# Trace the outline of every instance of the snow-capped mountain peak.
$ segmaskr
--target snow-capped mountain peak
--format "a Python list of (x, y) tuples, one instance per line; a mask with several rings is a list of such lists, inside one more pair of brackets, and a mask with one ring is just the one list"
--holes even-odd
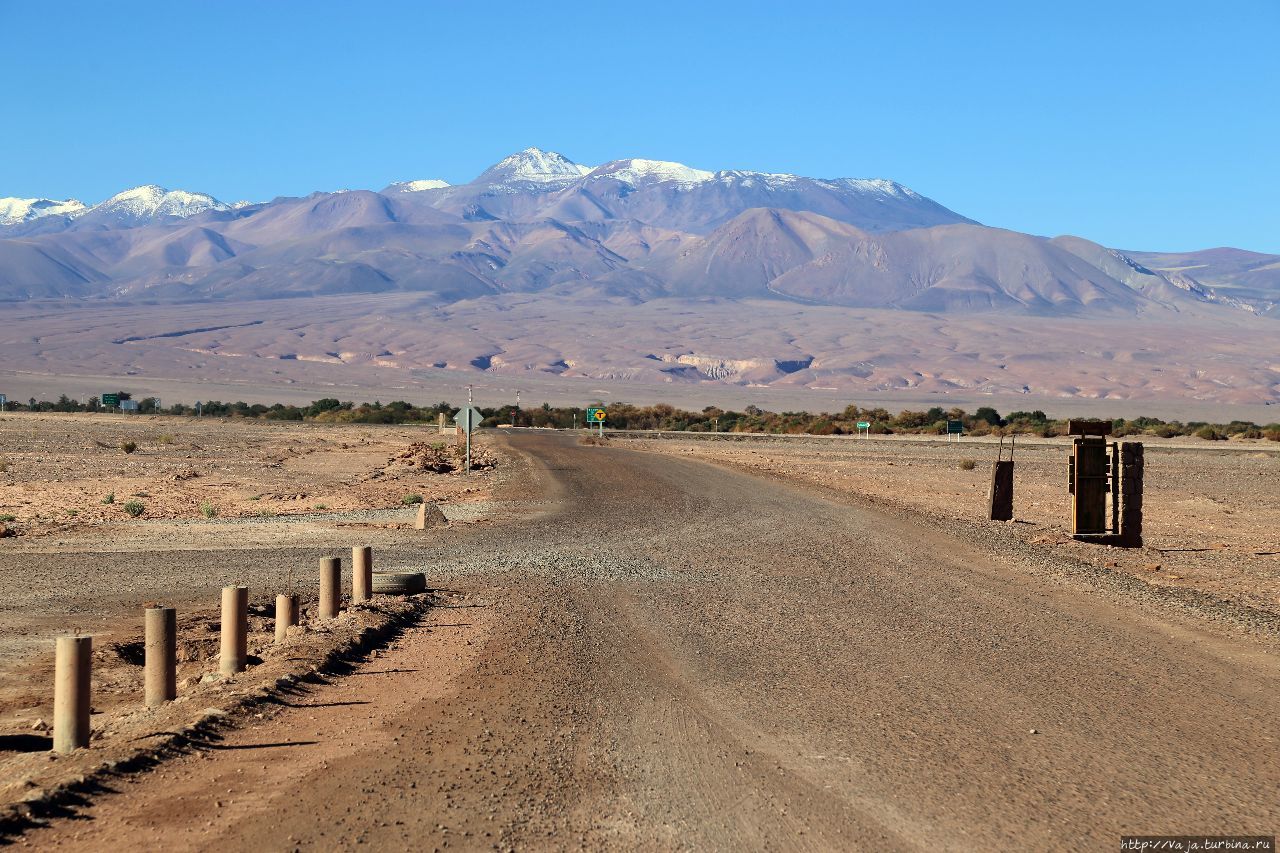
[(598, 167), (590, 173), (590, 177), (595, 178), (607, 177), (634, 186), (655, 183), (672, 183), (684, 186), (692, 186), (714, 179), (715, 173), (690, 167), (680, 163), (636, 158), (610, 161)]
[(117, 216), (130, 219), (149, 220), (161, 216), (188, 217), (209, 210), (226, 210), (231, 208), (209, 195), (181, 190), (171, 190), (152, 184), (124, 190), (90, 209), (94, 213), (109, 212)]
[(558, 186), (564, 186), (577, 180), (592, 171), (592, 167), (577, 164), (557, 152), (544, 151), (534, 146), (507, 157), (481, 174), (476, 182), (502, 186), (512, 184)]
[(420, 179), (393, 183), (387, 187), (387, 191), (394, 192), (419, 192), (429, 190), (446, 188), (450, 186), (448, 182), (437, 179)]
[(16, 225), (47, 216), (76, 216), (87, 209), (83, 203), (76, 199), (56, 200), (44, 198), (26, 198), (6, 197), (0, 199), (0, 226)]

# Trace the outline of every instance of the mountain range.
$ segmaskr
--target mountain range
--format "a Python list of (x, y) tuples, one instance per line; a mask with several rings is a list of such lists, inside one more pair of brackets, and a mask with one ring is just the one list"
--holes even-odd
[(670, 296), (765, 297), (834, 305), (950, 312), (1009, 311), (1032, 314), (1181, 312), (1208, 304), (1272, 316), (1280, 299), (1280, 257), (1226, 249), (1183, 255), (1115, 251), (1072, 236), (1049, 239), (983, 226), (891, 180), (825, 179), (737, 170), (707, 171), (664, 161), (626, 158), (590, 168), (558, 154), (530, 148), (503, 159), (465, 185), (431, 179), (396, 182), (378, 192), (351, 190), (255, 203), (226, 204), (206, 194), (144, 185), (89, 207), (76, 200), (0, 199), (0, 299), (93, 298), (187, 301), (403, 291), (431, 293), (443, 302), (502, 293), (551, 290), (611, 295), (638, 301)]
[(809, 177), (738, 170), (709, 171), (665, 161), (626, 158), (591, 167), (533, 147), (506, 157), (466, 184), (414, 178), (382, 187), (228, 204), (206, 194), (144, 185), (92, 206), (73, 200), (0, 198), (0, 377), (10, 392), (44, 393), (45, 378), (130, 376), (219, 385), (240, 396), (274, 400), (280, 392), (359, 395), (371, 387), (409, 396), (456, 389), (458, 382), (511, 383), (562, 401), (626, 388), (630, 398), (704, 400), (703, 384), (720, 394), (915, 395), (917, 400), (1012, 397), (1023, 408), (1059, 399), (1186, 400), (1259, 408), (1235, 410), (1242, 416), (1266, 418), (1280, 401), (1280, 257), (1228, 248), (1176, 253), (1113, 249), (1075, 236), (1043, 237), (985, 226), (891, 180)]

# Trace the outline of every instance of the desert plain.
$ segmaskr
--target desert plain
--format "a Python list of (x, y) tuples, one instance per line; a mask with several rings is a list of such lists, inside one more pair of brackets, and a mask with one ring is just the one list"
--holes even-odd
[[(1278, 815), (1270, 797), (1280, 622), (1280, 553), (1275, 442), (1148, 439), (1145, 546), (1131, 551), (1073, 541), (1067, 533), (1066, 440), (1019, 440), (1013, 523), (983, 520), (995, 439), (614, 435), (597, 444), (550, 430), (487, 430), (476, 442), (487, 467), (472, 474), (431, 471), (456, 440), (425, 427), (18, 413), (1, 419), (0, 512), (11, 535), (0, 538), (0, 581), (6, 588), (0, 694), (0, 794), (8, 837), (30, 845), (89, 850), (129, 832), (145, 843), (350, 849), (364, 844), (502, 849), (731, 847), (988, 849), (1021, 839), (1041, 849), (1191, 821), (1209, 831), (1271, 825)], [(47, 751), (53, 636), (76, 628), (95, 637), (92, 748), (57, 758)], [(348, 590), (350, 547), (372, 545), (376, 567), (426, 570), (430, 592), (347, 605), (337, 621), (315, 618), (316, 562), (341, 555)], [(141, 709), (141, 607), (157, 601), (179, 608), (179, 699), (160, 709)], [(251, 667), (231, 680), (217, 677), (218, 588), (249, 585)], [(283, 644), (272, 641), (272, 597), (285, 589), (302, 594), (304, 622)], [(448, 524), (421, 531), (412, 527), (416, 497), (440, 506)], [(314, 817), (331, 802), (342, 806), (327, 822)], [(145, 505), (136, 519), (121, 507), (129, 499)]]

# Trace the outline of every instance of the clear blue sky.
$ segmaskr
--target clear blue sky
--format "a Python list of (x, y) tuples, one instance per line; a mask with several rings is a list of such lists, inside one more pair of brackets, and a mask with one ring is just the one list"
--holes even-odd
[(1048, 235), (1074, 233), (1121, 248), (1176, 250), (1228, 245), (1280, 253), (1280, 2), (933, 3), (715, 2), (644, 3), (130, 2), (53, 3), (0, 0), (5, 82), (0, 97), (0, 195), (74, 197), (92, 203), (141, 182), (204, 191), (226, 200), (259, 200), (323, 189), (381, 187), (394, 180), (435, 177), (462, 183), (511, 151), (535, 144), (588, 164), (628, 156), (675, 160), (706, 169), (743, 168), (813, 175), (893, 178), (983, 223)]

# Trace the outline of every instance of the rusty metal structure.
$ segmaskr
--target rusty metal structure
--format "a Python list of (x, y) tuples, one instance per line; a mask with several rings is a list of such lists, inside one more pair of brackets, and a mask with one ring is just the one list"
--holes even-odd
[(1072, 496), (1071, 531), (1076, 539), (1129, 547), (1140, 547), (1142, 543), (1141, 529), (1144, 456), (1142, 443), (1133, 442), (1106, 442), (1113, 426), (1108, 421), (1069, 420), (1068, 434), (1075, 436), (1068, 468), (1069, 490)]
[(1008, 459), (1003, 458), (1004, 436), (1001, 436), (996, 459), (993, 465), (991, 483), (988, 495), (989, 507), (989, 519), (995, 520), (1009, 521), (1013, 519), (1013, 499), (1014, 471), (1013, 454), (1017, 437), (1010, 435)]

